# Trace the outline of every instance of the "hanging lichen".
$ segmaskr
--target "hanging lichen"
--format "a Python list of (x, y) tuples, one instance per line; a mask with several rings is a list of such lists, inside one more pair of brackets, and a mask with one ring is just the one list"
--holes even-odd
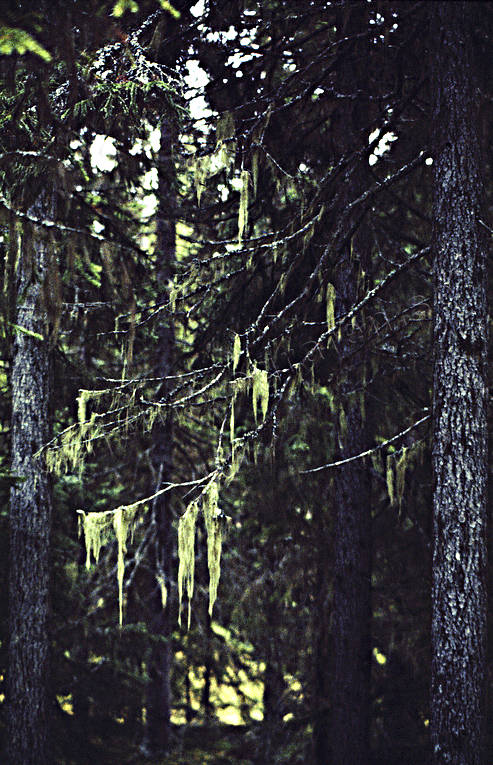
[(220, 145), (222, 142), (233, 138), (235, 134), (235, 127), (233, 115), (231, 111), (225, 111), (218, 120), (216, 128), (216, 145)]
[(259, 165), (259, 154), (258, 150), (253, 152), (252, 159), (252, 172), (253, 188), (254, 198), (257, 194), (258, 185)]
[(101, 547), (114, 535), (117, 541), (117, 568), (119, 615), (119, 623), (121, 627), (123, 620), (123, 598), (124, 558), (129, 531), (133, 531), (136, 515), (140, 503), (120, 507), (111, 512), (86, 513), (79, 510), (84, 535), (86, 551), (86, 569), (91, 566), (91, 555), (98, 563)]
[(190, 627), (191, 617), (191, 601), (193, 596), (194, 586), (195, 552), (195, 534), (196, 522), (199, 510), (198, 504), (195, 500), (187, 508), (185, 512), (180, 518), (178, 526), (178, 554), (179, 560), (178, 583), (179, 608), (178, 613), (178, 620), (181, 627), (181, 607), (184, 589), (186, 588), (188, 600), (188, 627)]
[(383, 476), (384, 469), (381, 451), (377, 450), (372, 452), (371, 457), (372, 464), (375, 471)]
[(347, 433), (347, 418), (346, 413), (342, 404), (339, 409), (339, 430), (342, 441), (344, 441), (346, 437)]
[(388, 495), (391, 507), (395, 506), (396, 499), (395, 495), (394, 474), (393, 463), (394, 465), (394, 460), (393, 456), (389, 454), (387, 458), (386, 478)]
[(258, 417), (257, 418), (258, 403), (260, 402), (262, 414), (264, 420), (268, 409), (269, 397), (269, 388), (268, 375), (266, 370), (262, 370), (254, 365), (251, 373), (252, 381), (252, 400), (254, 417), (256, 424)]
[(335, 304), (336, 294), (335, 287), (330, 283), (328, 282), (326, 292), (326, 308), (327, 328), (330, 332), (335, 326)]
[(201, 197), (206, 185), (206, 181), (209, 175), (211, 163), (211, 158), (208, 154), (204, 156), (195, 157), (193, 166), (195, 187), (197, 196), (197, 203), (200, 207)]
[(241, 244), (243, 237), (248, 225), (248, 212), (249, 190), (249, 173), (246, 169), (241, 172), (241, 181), (240, 200), (238, 216), (238, 240)]
[(230, 440), (231, 448), (234, 449), (234, 444), (235, 436), (234, 438), (235, 428), (235, 402), (234, 396), (231, 403), (230, 422)]
[(232, 113), (227, 110), (220, 118), (217, 124), (216, 131), (216, 145), (215, 154), (216, 162), (220, 168), (224, 168), (228, 170), (234, 162), (236, 150), (236, 142), (234, 141), (235, 131), (234, 119)]
[(241, 353), (241, 342), (240, 338), (238, 334), (236, 334), (234, 339), (233, 350), (233, 374), (235, 374), (240, 359)]
[(79, 519), (81, 523), (84, 534), (84, 538), (86, 551), (86, 568), (89, 569), (91, 564), (91, 556), (97, 564), (101, 548), (110, 539), (113, 523), (111, 513), (105, 512), (97, 512), (87, 513), (80, 511)]
[(207, 485), (204, 493), (203, 506), (204, 518), (207, 535), (208, 561), (209, 577), (209, 613), (212, 617), (213, 607), (217, 597), (217, 592), (220, 575), (220, 569), (222, 545), (222, 529), (218, 517), (220, 513), (218, 509), (218, 483), (214, 480)]
[(160, 589), (161, 597), (161, 601), (163, 610), (165, 609), (167, 602), (167, 588), (165, 579), (163, 575), (157, 573), (156, 578), (157, 582)]
[(315, 226), (316, 225), (312, 224), (305, 233), (303, 237), (303, 252), (305, 252), (310, 242), (314, 235), (315, 231)]
[(136, 512), (137, 510), (137, 504), (125, 507), (121, 507), (116, 510), (113, 515), (113, 526), (117, 542), (118, 549), (117, 572), (119, 595), (119, 624), (122, 625), (123, 617), (123, 586), (124, 570), (125, 566), (124, 561), (124, 555), (127, 549), (126, 544), (129, 530), (133, 530)]
[(408, 463), (407, 447), (403, 447), (401, 456), (396, 463), (396, 492), (399, 508), (401, 507), (405, 488), (405, 480), (406, 470)]

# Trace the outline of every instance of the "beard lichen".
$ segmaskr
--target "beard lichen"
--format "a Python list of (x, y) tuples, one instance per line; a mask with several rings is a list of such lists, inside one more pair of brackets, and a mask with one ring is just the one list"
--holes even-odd
[(217, 592), (220, 575), (220, 568), (222, 545), (222, 529), (218, 519), (220, 512), (218, 508), (218, 497), (219, 491), (217, 481), (211, 480), (204, 491), (203, 506), (204, 519), (207, 535), (208, 561), (209, 577), (209, 615), (212, 616), (213, 607), (217, 597)]
[(330, 331), (335, 328), (335, 304), (336, 294), (335, 287), (330, 283), (328, 283), (326, 293), (326, 310), (327, 330)]
[(394, 476), (394, 458), (390, 453), (387, 457), (386, 474), (386, 478), (387, 488), (390, 504), (393, 507), (396, 503), (395, 491)]
[(129, 532), (133, 533), (138, 508), (141, 503), (135, 503), (127, 506), (122, 506), (113, 511), (108, 511), (87, 513), (81, 510), (79, 512), (79, 522), (83, 530), (86, 550), (86, 568), (89, 569), (91, 564), (91, 556), (97, 564), (99, 558), (101, 547), (109, 541), (114, 535), (117, 541), (117, 568), (119, 615), (119, 625), (123, 624), (123, 582), (125, 565), (124, 556), (127, 549), (127, 541)]
[(188, 599), (188, 627), (190, 627), (191, 617), (191, 601), (193, 596), (194, 584), (195, 554), (195, 531), (197, 518), (199, 510), (197, 500), (187, 506), (185, 513), (180, 517), (178, 528), (178, 554), (179, 560), (178, 583), (179, 606), (178, 613), (178, 620), (181, 627), (181, 607), (184, 589), (186, 588)]
[(57, 439), (57, 443), (43, 450), (45, 457), (47, 470), (58, 475), (71, 469), (77, 469), (80, 476), (84, 468), (84, 454), (92, 452), (93, 441), (100, 435), (100, 429), (97, 424), (98, 412), (92, 412), (91, 416), (87, 418), (87, 404), (90, 400), (99, 398), (109, 392), (108, 390), (88, 390), (80, 389), (77, 401), (77, 422), (63, 431)]
[(263, 370), (254, 365), (251, 373), (252, 381), (252, 399), (254, 418), (257, 424), (257, 415), (258, 403), (260, 402), (263, 420), (265, 417), (268, 409), (269, 397), (269, 388), (268, 375), (266, 370)]
[(405, 487), (405, 478), (408, 461), (408, 451), (407, 447), (403, 447), (401, 456), (396, 463), (396, 491), (399, 508), (401, 508)]
[(241, 342), (240, 338), (238, 334), (236, 334), (234, 339), (233, 350), (233, 357), (232, 362), (233, 370), (233, 374), (235, 374), (240, 359), (241, 353)]
[[(209, 578), (209, 613), (211, 617), (216, 599), (221, 570), (221, 559), (223, 532), (222, 515), (218, 507), (219, 483), (216, 475), (206, 486), (202, 492), (201, 499), (201, 505), (207, 537), (207, 551)], [(191, 601), (193, 596), (194, 586), (195, 552), (195, 536), (196, 524), (199, 511), (199, 499), (189, 504), (179, 521), (178, 528), (178, 554), (179, 560), (178, 583), (178, 594), (179, 598), (178, 621), (181, 626), (181, 609), (184, 592), (186, 589), (188, 600), (188, 628), (191, 622)]]
[(167, 588), (165, 578), (162, 574), (157, 574), (156, 577), (157, 582), (160, 589), (161, 596), (161, 600), (163, 611), (166, 607), (167, 601)]
[(249, 182), (250, 176), (248, 170), (242, 170), (241, 175), (241, 179), (240, 200), (238, 216), (238, 240), (241, 244), (243, 237), (248, 225), (248, 212), (249, 190)]

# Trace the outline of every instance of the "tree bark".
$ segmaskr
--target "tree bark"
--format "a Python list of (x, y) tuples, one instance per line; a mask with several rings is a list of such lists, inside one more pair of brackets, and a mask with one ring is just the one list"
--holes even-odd
[[(166, 492), (153, 502), (153, 522), (156, 526), (155, 537), (155, 560), (157, 572), (165, 581), (168, 595), (166, 604), (163, 608), (160, 591), (156, 590), (152, 600), (148, 629), (152, 636), (165, 638), (166, 642), (152, 641), (148, 666), (149, 680), (147, 691), (147, 723), (145, 747), (148, 752), (154, 754), (167, 752), (170, 742), (170, 722), (171, 706), (170, 683), (171, 653), (170, 586), (173, 543), (171, 510), (169, 496)], [(174, 201), (176, 191), (174, 187), (175, 172), (173, 161), (173, 132), (170, 123), (164, 122), (161, 129), (161, 146), (158, 159), (159, 185), (159, 206), (157, 224), (157, 251), (158, 281), (161, 304), (168, 300), (168, 289), (175, 257), (175, 247), (176, 231), (174, 215), (176, 206)], [(165, 409), (164, 419), (157, 419), (152, 432), (152, 458), (154, 470), (158, 478), (155, 490), (159, 490), (171, 477), (173, 462), (173, 425), (172, 412)], [(155, 375), (163, 379), (159, 387), (158, 399), (165, 399), (170, 382), (164, 378), (172, 374), (175, 341), (173, 326), (168, 314), (159, 325)]]
[[(371, 526), (370, 475), (366, 461), (356, 461), (338, 468), (334, 478), (334, 569), (332, 615), (329, 736), (328, 745), (333, 765), (367, 765), (369, 756), (370, 686), (371, 654), (370, 634), (371, 626)], [(341, 377), (338, 393), (340, 411), (338, 435), (337, 459), (356, 454), (369, 447), (364, 408), (364, 360), (362, 352), (355, 352), (355, 345), (361, 342), (362, 326), (351, 335), (346, 332), (336, 347), (341, 367)], [(369, 28), (365, 3), (343, 7), (338, 14), (338, 33), (348, 40), (341, 45), (341, 61), (338, 68), (338, 86), (342, 93), (350, 93), (361, 87), (361, 77), (365, 76), (368, 59), (367, 37), (353, 37)], [(342, 316), (356, 303), (360, 292), (359, 276), (361, 268), (367, 272), (368, 242), (366, 227), (362, 222), (353, 236), (339, 251), (339, 264), (334, 283), (336, 295), (336, 316)], [(339, 156), (360, 147), (363, 129), (367, 126), (367, 111), (366, 102), (344, 100), (334, 127), (336, 147)], [(350, 164), (344, 181), (343, 208), (361, 193), (364, 186), (366, 173), (359, 158), (356, 164)], [(350, 393), (361, 389), (362, 399)], [(320, 765), (326, 765), (327, 759), (318, 757)], [(318, 725), (319, 735), (323, 735), (323, 725)], [(317, 741), (317, 752), (322, 748)]]
[[(8, 683), (8, 754), (10, 765), (52, 765), (49, 750), (50, 717), (48, 696), (49, 678), (49, 636), (48, 632), (50, 564), (50, 537), (52, 517), (51, 483), (36, 454), (49, 439), (50, 361), (47, 317), (42, 298), (42, 283), (48, 276), (49, 255), (47, 242), (36, 229), (31, 235), (25, 230), (17, 267), (17, 296), (12, 377), (12, 473), (22, 479), (11, 491), (10, 524), (10, 563), (9, 586), (10, 633)], [(49, 217), (50, 206), (45, 192), (41, 194), (29, 212), (42, 220)]]
[(434, 149), (433, 179), (434, 185), (433, 233), (434, 277), (434, 320), (433, 459), (434, 481), (433, 509), (432, 662), (431, 730), (434, 764), (479, 765), (483, 761), (486, 627), (487, 425), (487, 333), (486, 250), (480, 225), (482, 199), (477, 100), (473, 58), (472, 23), (476, 3), (442, 2), (432, 5), (433, 123)]

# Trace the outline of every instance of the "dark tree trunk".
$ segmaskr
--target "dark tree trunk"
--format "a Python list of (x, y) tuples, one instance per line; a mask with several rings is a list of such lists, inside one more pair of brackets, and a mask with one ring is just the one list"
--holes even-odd
[[(371, 525), (370, 474), (366, 461), (356, 461), (337, 468), (334, 478), (334, 564), (330, 684), (331, 688), (329, 738), (330, 762), (335, 764), (367, 765), (369, 756), (370, 681), (371, 657), (370, 631), (371, 623)], [(337, 348), (341, 371), (338, 394), (340, 408), (337, 459), (357, 454), (369, 446), (364, 409), (364, 355), (355, 350), (365, 332), (361, 325), (352, 334), (345, 332)], [(368, 29), (366, 3), (347, 5), (339, 13), (338, 33), (349, 41), (341, 46), (341, 60), (338, 70), (338, 86), (340, 91), (350, 93), (360, 88), (368, 63), (368, 38), (353, 36)], [(339, 262), (334, 284), (336, 295), (336, 316), (343, 316), (356, 302), (361, 295), (360, 270), (368, 271), (368, 238), (365, 224), (361, 223), (350, 242), (346, 242), (338, 252)], [(362, 147), (362, 130), (367, 124), (367, 106), (359, 100), (346, 100), (339, 111), (335, 128), (335, 138), (339, 155)], [(359, 158), (355, 163), (351, 163), (344, 179), (343, 208), (361, 192), (367, 174)], [(361, 397), (349, 393), (361, 390)], [(319, 759), (320, 765), (328, 763), (326, 759)]]
[[(151, 635), (166, 639), (152, 641), (148, 666), (149, 679), (147, 691), (147, 723), (145, 747), (150, 754), (164, 753), (169, 749), (171, 698), (170, 694), (171, 640), (170, 602), (171, 598), (171, 570), (173, 543), (171, 510), (169, 497), (167, 493), (157, 498), (153, 505), (153, 522), (155, 526), (155, 562), (157, 575), (164, 580), (167, 590), (167, 602), (163, 608), (160, 589), (156, 588), (151, 604), (151, 613), (148, 626)], [(168, 300), (168, 289), (175, 257), (175, 200), (172, 127), (164, 122), (161, 131), (161, 147), (158, 160), (159, 168), (159, 204), (157, 224), (157, 261), (160, 304)], [(171, 477), (173, 462), (173, 423), (171, 410), (163, 409), (163, 416), (157, 419), (152, 432), (152, 461), (157, 480), (156, 490), (161, 488)], [(163, 313), (159, 328), (155, 373), (157, 377), (165, 378), (172, 374), (174, 349), (174, 329), (168, 313)], [(165, 399), (170, 382), (163, 378), (158, 391), (158, 399)]]
[(473, 59), (472, 18), (477, 10), (476, 3), (442, 2), (432, 5), (432, 33), (430, 46), (433, 52), (434, 220), (433, 248), (434, 258), (434, 377), (433, 408), (434, 530), (432, 612), (432, 676), (431, 729), (434, 763), (453, 765), (480, 765), (483, 758), (486, 622), (487, 426), (487, 337), (486, 250), (480, 227), (482, 192), (478, 130), (477, 94)]
[[(12, 371), (12, 472), (22, 479), (11, 491), (10, 524), (10, 568), (9, 591), (10, 631), (8, 680), (8, 754), (10, 765), (51, 765), (52, 759), (49, 753), (50, 720), (48, 695), (49, 673), (49, 637), (48, 633), (51, 523), (53, 518), (50, 481), (35, 453), (49, 440), (50, 360), (47, 317), (42, 298), (42, 285), (48, 274), (49, 255), (48, 244), (37, 229), (23, 237), (16, 275), (17, 300)], [(47, 198), (43, 193), (29, 211), (41, 220), (50, 217)]]

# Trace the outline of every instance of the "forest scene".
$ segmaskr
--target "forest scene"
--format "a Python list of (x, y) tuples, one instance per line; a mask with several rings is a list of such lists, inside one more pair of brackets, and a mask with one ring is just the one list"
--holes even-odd
[(493, 763), (492, 595), (489, 556), (489, 305), (492, 248), (493, 6), (491, 2), (387, 0), (1, 0), (0, 13), (0, 760), (10, 765), (487, 765)]

